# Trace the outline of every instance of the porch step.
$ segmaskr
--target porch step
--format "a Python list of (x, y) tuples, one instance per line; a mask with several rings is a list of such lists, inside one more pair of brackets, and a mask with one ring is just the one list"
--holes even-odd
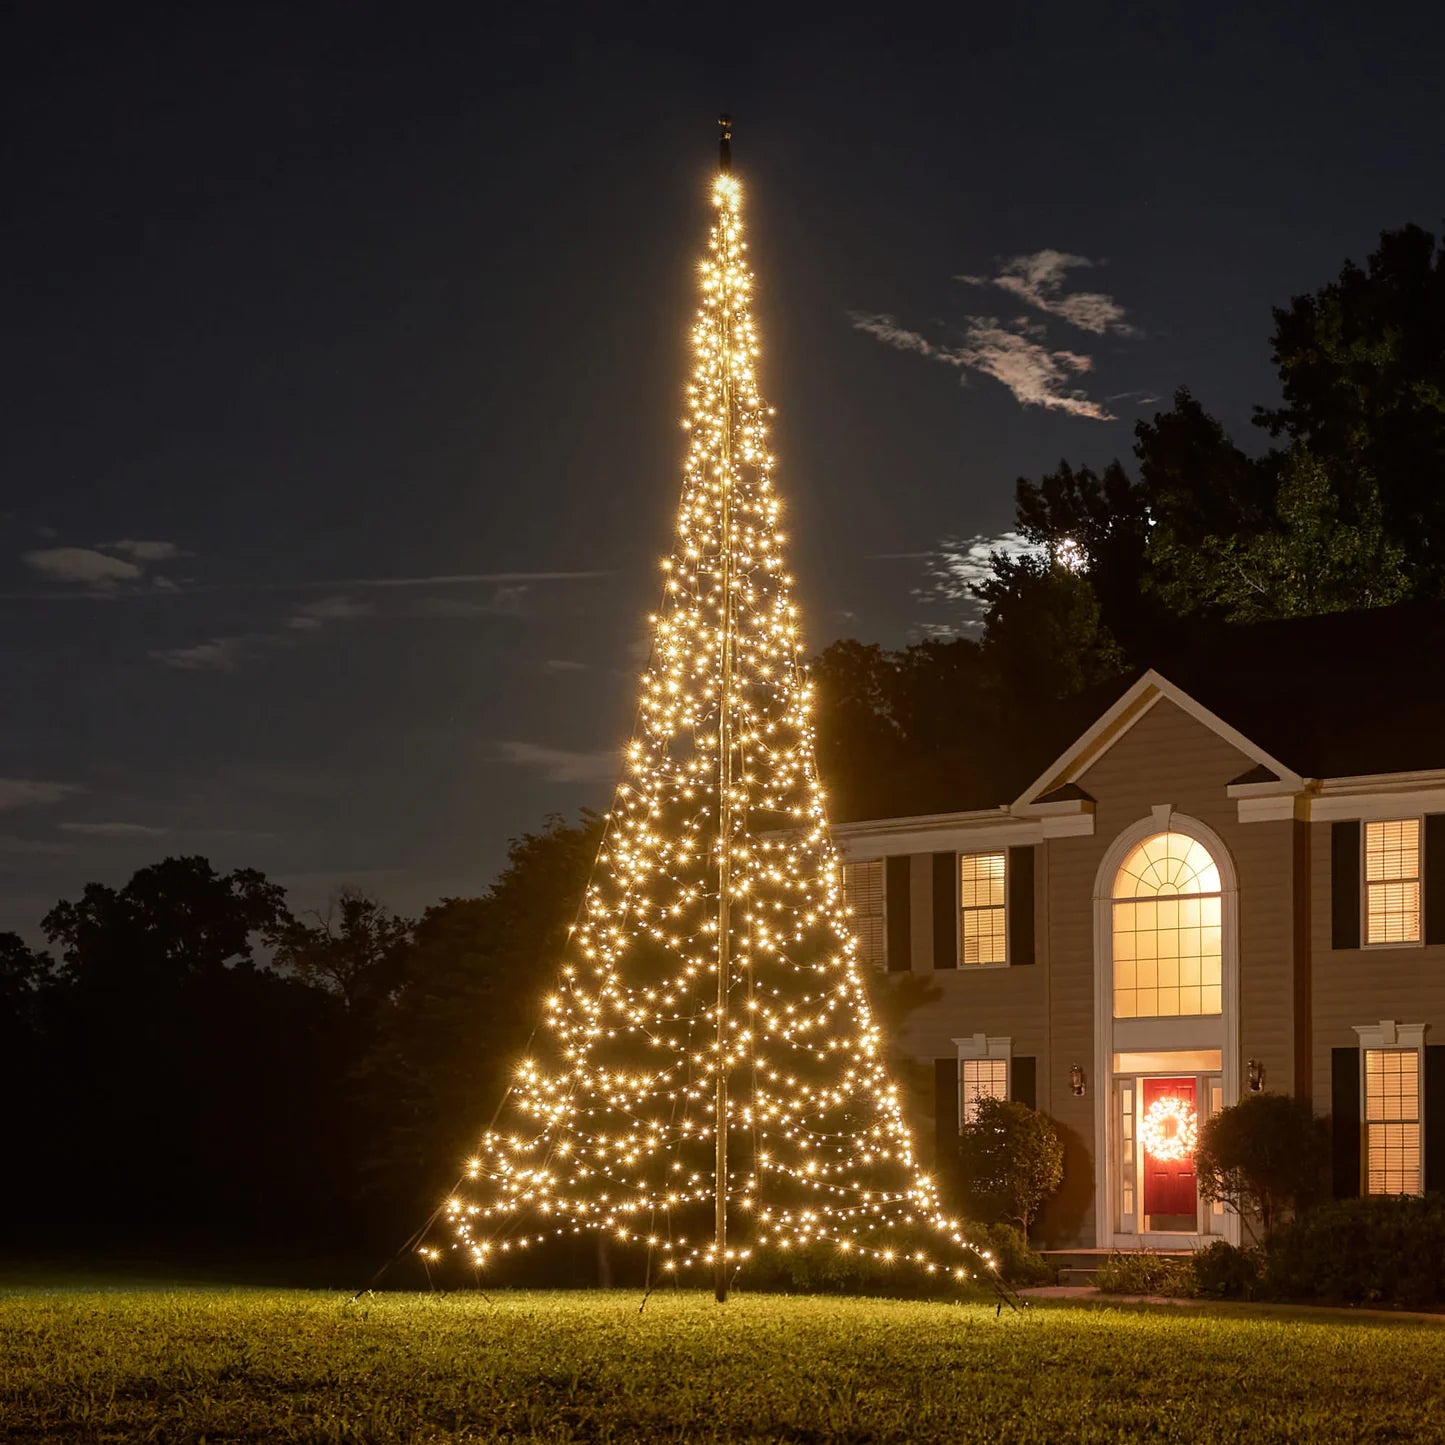
[(1094, 1288), (1097, 1284), (1097, 1267), (1064, 1266), (1059, 1269), (1058, 1283), (1061, 1286)]

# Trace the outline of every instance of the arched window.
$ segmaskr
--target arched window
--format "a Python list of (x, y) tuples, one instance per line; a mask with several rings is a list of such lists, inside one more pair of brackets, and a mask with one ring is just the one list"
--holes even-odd
[(1209, 851), (1193, 837), (1170, 830), (1145, 839), (1128, 853), (1114, 881), (1112, 912), (1114, 1018), (1220, 1014), (1222, 1003), (1222, 903), (1219, 871)]

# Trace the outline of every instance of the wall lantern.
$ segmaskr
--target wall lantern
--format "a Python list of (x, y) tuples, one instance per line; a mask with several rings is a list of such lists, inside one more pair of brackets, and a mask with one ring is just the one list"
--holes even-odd
[(1251, 1058), (1247, 1062), (1247, 1081), (1250, 1092), (1259, 1093), (1265, 1088), (1266, 1070), (1264, 1065), (1259, 1059)]
[(1071, 1066), (1070, 1073), (1070, 1080), (1072, 1091), (1075, 1096), (1083, 1096), (1086, 1091), (1084, 1072), (1080, 1064), (1076, 1063)]

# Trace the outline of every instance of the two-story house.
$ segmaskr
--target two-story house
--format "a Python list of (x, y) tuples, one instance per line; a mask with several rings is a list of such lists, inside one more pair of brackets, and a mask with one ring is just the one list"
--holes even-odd
[(1335, 1194), (1445, 1190), (1445, 611), (1411, 606), (1242, 629), (1217, 647), (1122, 683), (1116, 700), (1040, 767), (1028, 786), (986, 808), (844, 823), (835, 829), (863, 954), (876, 969), (922, 976), (924, 1000), (906, 1014), (896, 1041), (908, 1074), (922, 1146), (948, 1151), (980, 1094), (1017, 1098), (1050, 1114), (1066, 1133), (1066, 1178), (1041, 1231), (1054, 1246), (1182, 1247), (1239, 1235), (1236, 1217), (1198, 1198), (1189, 1143), (1202, 1120), (1256, 1088), (1293, 1092), (1330, 1119)]

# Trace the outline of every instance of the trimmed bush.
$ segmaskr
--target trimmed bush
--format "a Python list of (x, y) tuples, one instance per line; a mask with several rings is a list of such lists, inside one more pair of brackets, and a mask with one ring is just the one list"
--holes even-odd
[(975, 1119), (961, 1127), (957, 1159), (959, 1180), (967, 1214), (992, 1223), (1002, 1221), (1018, 1223), (1027, 1241), (1029, 1228), (1047, 1198), (1059, 1187), (1063, 1172), (1063, 1143), (1056, 1125), (1049, 1118), (1019, 1102), (982, 1097), (976, 1101)]
[(1132, 1294), (1177, 1297), (1192, 1297), (1197, 1289), (1190, 1260), (1164, 1257), (1151, 1251), (1113, 1253), (1098, 1269), (1096, 1283), (1101, 1292), (1116, 1294)]
[(981, 1225), (969, 1223), (965, 1231), (972, 1243), (993, 1255), (999, 1274), (1008, 1285), (1018, 1288), (1057, 1283), (1058, 1271), (1041, 1254), (1031, 1248), (1020, 1230), (1007, 1223)]
[(1201, 1197), (1224, 1203), (1243, 1218), (1252, 1230), (1251, 1216), (1258, 1216), (1267, 1240), (1287, 1212), (1305, 1207), (1319, 1194), (1328, 1160), (1328, 1136), (1324, 1122), (1316, 1117), (1308, 1104), (1283, 1094), (1264, 1092), (1250, 1095), (1203, 1122), (1194, 1161)]
[(1377, 1196), (1330, 1202), (1307, 1211), (1277, 1233), (1268, 1250), (1263, 1281), (1265, 1291), (1274, 1298), (1419, 1307), (1445, 1303), (1445, 1195)]
[(1216, 1240), (1193, 1256), (1190, 1263), (1194, 1276), (1196, 1293), (1201, 1296), (1228, 1299), (1252, 1299), (1259, 1289), (1263, 1258), (1259, 1251), (1241, 1249), (1223, 1240)]

